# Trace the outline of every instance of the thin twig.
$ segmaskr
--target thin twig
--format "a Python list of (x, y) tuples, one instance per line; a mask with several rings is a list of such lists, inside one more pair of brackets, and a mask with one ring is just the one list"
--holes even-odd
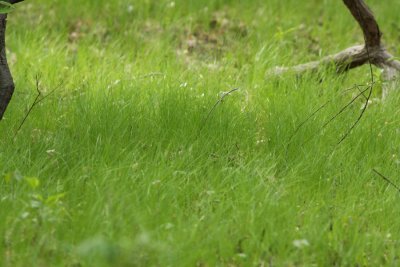
[[(342, 91), (340, 95), (333, 98), (327, 101), (322, 105), (315, 110), (305, 119), (298, 125), (289, 139), (288, 145), (290, 144), (292, 140), (299, 131), (306, 123), (323, 109), (335, 99), (344, 95), (348, 92), (353, 90), (357, 88), (361, 93), (361, 91), (359, 87), (365, 86), (356, 84), (352, 87), (348, 88), (343, 91)], [(336, 114), (339, 115), (341, 114)]]
[[(338, 145), (339, 145), (349, 136), (351, 132), (359, 123), (364, 115), (366, 110), (373, 91), (373, 87), (375, 83), (374, 79), (371, 59), (369, 47), (367, 43), (366, 36), (364, 35), (365, 46), (367, 53), (368, 61), (370, 72), (371, 82), (370, 80), (370, 85), (368, 85), (366, 89), (362, 90), (360, 90), (361, 85), (357, 85), (354, 87), (358, 89), (360, 93), (357, 95), (337, 113), (322, 126), (318, 133), (333, 121), (340, 115), (350, 106), (362, 95), (365, 99), (365, 103), (361, 112), (356, 120), (346, 132), (337, 144)], [(303, 145), (308, 142), (316, 136), (314, 135), (313, 135), (302, 144)], [(369, 91), (367, 96), (366, 97), (365, 92)], [(362, 18), (361, 14), (359, 14), (360, 18)]]
[(16, 137), (19, 132), (26, 121), (28, 117), (36, 105), (37, 105), (50, 96), (63, 85), (63, 81), (54, 89), (49, 93), (41, 98), (42, 94), (42, 93), (40, 90), (40, 75), (36, 75), (36, 89), (37, 93), (36, 97), (33, 102), (28, 111), (25, 115), (19, 126), (15, 132), (13, 139), (15, 140)]
[(373, 85), (372, 84), (369, 88), (370, 90), (363, 108), (358, 118), (357, 119), (344, 135), (341, 139), (337, 144), (338, 145), (339, 145), (348, 137), (351, 132), (358, 124), (362, 118), (363, 117), (368, 105), (370, 97), (371, 97), (373, 89)]
[[(359, 85), (357, 85), (357, 88), (359, 92), (362, 92)], [(363, 93), (364, 98), (367, 99), (367, 96)]]
[(304, 142), (302, 143), (302, 147), (303, 146), (310, 141), (317, 135), (333, 121), (339, 116), (349, 107), (362, 95), (368, 90), (368, 88), (358, 94), (354, 97), (353, 97), (351, 101), (343, 107), (342, 108), (342, 109), (333, 116), (326, 122), (324, 124), (319, 130)]
[(37, 94), (35, 99), (34, 100), (34, 101), (28, 110), (16, 131), (14, 135), (14, 140), (15, 138), (24, 124), (28, 117), (31, 112), (36, 104), (42, 93), (41, 92), (39, 88), (40, 76), (41, 75), (37, 74), (35, 80), (36, 78), (36, 88)]
[(347, 104), (343, 107), (342, 107), (340, 111), (338, 112), (321, 127), (324, 128), (328, 125), (340, 115), (350, 106), (362, 95), (364, 95), (364, 93), (370, 88), (368, 88), (363, 91), (362, 91), (357, 95)]
[(385, 176), (375, 169), (372, 169), (372, 171), (382, 178), (384, 180), (390, 185), (393, 186), (400, 194), (400, 187), (393, 183), (389, 178)]
[(47, 98), (54, 94), (64, 83), (64, 81), (61, 81), (59, 85), (57, 86), (46, 95), (44, 96), (36, 102), (36, 105), (40, 103)]
[(213, 112), (219, 104), (223, 101), (225, 97), (233, 93), (234, 92), (239, 90), (239, 88), (235, 88), (223, 94), (220, 98), (213, 106), (208, 113), (206, 117), (202, 123), (202, 124), (199, 131), (199, 136), (201, 132), (202, 131), (206, 124)]

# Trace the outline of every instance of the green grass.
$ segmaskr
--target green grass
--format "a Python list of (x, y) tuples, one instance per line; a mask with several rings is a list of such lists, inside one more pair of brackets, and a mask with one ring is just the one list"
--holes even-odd
[[(323, 69), (319, 74), (297, 78), (290, 75), (265, 79), (265, 71), (274, 66), (294, 64), (316, 59), (363, 41), (360, 31), (341, 1), (269, 1), (195, 0), (157, 1), (143, 0), (27, 1), (10, 14), (7, 39), (8, 55), (17, 88), (11, 104), (0, 127), (0, 266), (363, 266), (399, 266), (400, 252), (399, 193), (371, 170), (375, 168), (400, 185), (400, 138), (399, 93), (394, 91), (385, 102), (373, 102), (358, 125), (341, 145), (336, 144), (357, 118), (363, 101), (357, 101), (333, 122), (321, 130), (322, 125), (358, 92), (341, 93), (355, 83), (364, 84), (370, 80), (368, 66), (340, 76)], [(388, 48), (395, 54), (400, 55), (398, 40), (399, 3), (393, 0), (388, 3), (372, 0), (369, 3), (378, 17)], [(20, 131), (14, 136), (19, 125), (36, 96), (35, 75), (40, 76), (40, 89), (45, 95), (62, 83), (60, 88), (34, 108)], [(298, 125), (323, 103), (333, 99), (331, 103), (293, 135)], [(222, 93), (234, 88), (240, 89), (226, 97), (207, 119), (207, 115)], [(373, 97), (380, 97), (380, 83), (375, 86)], [(380, 71), (374, 69), (378, 80)]]

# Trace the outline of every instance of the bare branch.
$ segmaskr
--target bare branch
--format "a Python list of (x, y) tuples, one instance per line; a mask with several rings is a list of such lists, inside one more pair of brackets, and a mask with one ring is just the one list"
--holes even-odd
[(46, 95), (43, 96), (42, 92), (40, 89), (40, 75), (38, 74), (35, 79), (36, 79), (36, 88), (37, 94), (32, 104), (25, 115), (19, 126), (15, 132), (14, 136), (14, 140), (29, 116), (36, 105), (37, 105), (50, 96), (63, 85), (63, 81), (51, 91)]
[(223, 94), (217, 102), (216, 102), (208, 113), (200, 127), (199, 134), (200, 134), (206, 124), (213, 112), (217, 107), (219, 104), (223, 102), (224, 98), (233, 93), (234, 92), (239, 90), (239, 88), (234, 88), (227, 92), (223, 93)]
[(375, 169), (373, 169), (371, 170), (375, 173), (390, 185), (393, 186), (400, 194), (400, 187), (399, 187), (394, 183), (387, 177)]
[[(299, 65), (292, 67), (277, 67), (266, 74), (278, 75), (282, 74), (286, 72), (293, 72), (296, 74), (300, 74), (307, 71), (316, 71), (321, 68), (328, 67), (333, 65), (338, 73), (341, 73), (353, 68), (360, 66), (368, 62), (369, 59), (367, 51), (363, 45), (358, 45), (346, 49), (336, 54), (325, 57), (318, 61), (315, 61)], [(378, 58), (382, 51), (378, 48), (371, 51), (369, 56)]]
[(387, 94), (388, 89), (393, 88), (395, 83), (392, 82), (398, 78), (400, 71), (400, 61), (394, 60), (394, 58), (385, 48), (381, 42), (381, 38), (382, 34), (379, 28), (379, 26), (374, 16), (364, 1), (365, 0), (342, 0), (360, 26), (363, 32), (365, 42), (364, 45), (353, 46), (342, 51), (336, 54), (325, 57), (318, 61), (315, 61), (291, 67), (277, 67), (271, 70), (267, 71), (267, 76), (274, 76), (283, 74), (287, 72), (291, 72), (295, 74), (300, 74), (311, 71), (312, 72), (325, 67), (334, 67), (337, 73), (345, 72), (353, 68), (369, 63), (374, 65), (384, 70), (383, 78), (390, 83), (387, 89), (384, 88), (383, 97)]
[(368, 7), (363, 0), (342, 0), (347, 7), (360, 26), (363, 32), (366, 42), (366, 46), (373, 47), (381, 47), (381, 39), (382, 33), (381, 33), (377, 22), (374, 16)]

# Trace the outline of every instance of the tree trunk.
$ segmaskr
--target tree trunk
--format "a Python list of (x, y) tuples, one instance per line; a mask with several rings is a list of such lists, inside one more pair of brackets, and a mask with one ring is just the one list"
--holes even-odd
[(13, 80), (7, 61), (6, 55), (5, 36), (6, 32), (7, 14), (0, 14), (0, 120), (2, 119), (5, 112), (13, 94), (15, 86)]
[[(11, 73), (8, 64), (6, 54), (6, 46), (5, 41), (7, 18), (7, 14), (0, 14), (0, 119), (1, 121), (12, 97), (15, 87)], [(14, 4), (25, 1), (23, 0), (7, 0), (5, 1), (11, 4)]]

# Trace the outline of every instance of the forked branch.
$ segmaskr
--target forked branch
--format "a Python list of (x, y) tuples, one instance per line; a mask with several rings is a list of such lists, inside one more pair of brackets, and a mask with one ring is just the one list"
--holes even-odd
[(351, 47), (344, 50), (336, 54), (325, 57), (320, 60), (307, 63), (291, 67), (277, 67), (267, 72), (268, 75), (280, 75), (287, 72), (292, 72), (296, 74), (300, 74), (307, 71), (315, 71), (322, 67), (333, 66), (338, 73), (341, 73), (353, 68), (369, 63), (373, 64), (384, 70), (384, 78), (391, 82), (395, 80), (399, 74), (400, 70), (400, 61), (395, 60), (382, 44), (381, 39), (382, 34), (378, 24), (374, 16), (364, 1), (365, 0), (342, 0), (360, 26), (364, 34), (365, 44)]

